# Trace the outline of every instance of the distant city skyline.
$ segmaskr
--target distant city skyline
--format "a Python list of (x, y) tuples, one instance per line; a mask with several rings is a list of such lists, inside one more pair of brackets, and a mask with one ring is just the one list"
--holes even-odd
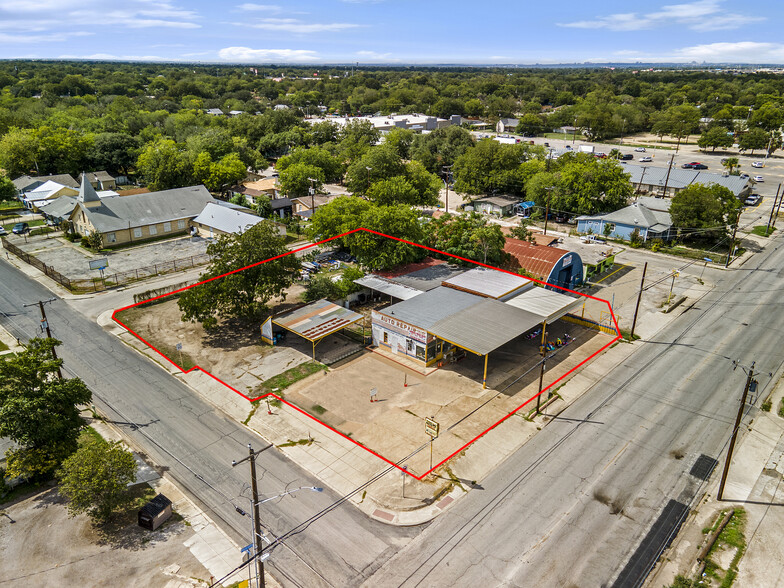
[(162, 0), (0, 0), (0, 58), (78, 59), (266, 64), (374, 63), (385, 64), (467, 64), (654, 63), (721, 63), (784, 64), (784, 43), (777, 42), (784, 6), (771, 0), (755, 2), (753, 13), (739, 3), (722, 0), (700, 0), (682, 3), (664, 2), (631, 5), (617, 0), (594, 3), (567, 0), (554, 4), (492, 0), (482, 3), (436, 0), (421, 4), (412, 0), (295, 0), (279, 4)]

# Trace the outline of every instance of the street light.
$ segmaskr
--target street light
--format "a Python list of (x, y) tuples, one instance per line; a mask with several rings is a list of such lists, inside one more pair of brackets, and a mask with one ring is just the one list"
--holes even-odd
[(372, 169), (372, 167), (366, 166), (367, 173), (367, 177), (366, 194), (369, 188), (369, 176), (370, 172)]
[(309, 190), (311, 197), (311, 216), (315, 211), (315, 203), (314, 201), (315, 189), (314, 185), (318, 180), (309, 177), (308, 180), (311, 181), (311, 186)]

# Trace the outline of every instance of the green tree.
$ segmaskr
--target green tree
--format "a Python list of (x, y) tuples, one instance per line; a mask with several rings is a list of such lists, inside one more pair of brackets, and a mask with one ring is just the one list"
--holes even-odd
[(93, 136), (72, 129), (60, 128), (51, 128), (44, 126), (38, 128), (38, 167), (41, 173), (53, 174), (66, 173), (76, 176), (87, 168), (89, 164), (89, 155), (93, 146)]
[(534, 157), (543, 158), (544, 154), (543, 148), (521, 144), (503, 145), (489, 139), (483, 139), (473, 147), (466, 150), (455, 162), (452, 170), (455, 180), (455, 191), (471, 194), (479, 194), (488, 193), (494, 190), (516, 194), (522, 193), (528, 172), (523, 165)]
[(89, 156), (94, 170), (106, 170), (112, 173), (126, 175), (135, 164), (137, 159), (137, 151), (139, 147), (139, 140), (135, 137), (122, 133), (101, 133), (96, 135)]
[(702, 149), (712, 148), (713, 152), (719, 147), (731, 147), (734, 141), (734, 139), (726, 128), (718, 126), (712, 126), (702, 133), (697, 142), (698, 146)]
[(221, 158), (218, 162), (213, 162), (208, 152), (200, 152), (196, 158), (193, 165), (193, 175), (196, 180), (206, 186), (210, 191), (215, 192), (224, 190), (245, 178), (247, 174), (246, 168), (244, 164), (236, 153), (231, 153)]
[(11, 201), (16, 199), (18, 192), (16, 188), (11, 179), (3, 175), (0, 175), (0, 201)]
[[(424, 250), (413, 245), (364, 231), (360, 231), (347, 236), (344, 241), (351, 252), (362, 266), (372, 270), (380, 270), (392, 268), (398, 265), (418, 261), (424, 257)], [(410, 207), (399, 204), (388, 206), (371, 206), (361, 216), (357, 226), (416, 243), (422, 242), (423, 232), (418, 217)]]
[[(239, 318), (246, 320), (258, 320), (267, 309), (267, 303), (274, 297), (285, 297), (285, 291), (293, 282), (295, 273), (301, 267), (298, 258), (293, 255), (286, 255), (272, 261), (265, 261), (288, 252), (284, 240), (279, 236), (277, 226), (272, 221), (264, 221), (253, 226), (241, 234), (223, 235), (208, 246), (207, 252), (211, 259), (210, 265), (200, 279), (208, 281), (183, 292), (178, 302), (184, 320), (201, 322), (206, 329), (214, 328), (220, 319)], [(228, 273), (242, 268), (246, 268), (234, 273)]]
[(308, 196), (311, 190), (318, 192), (322, 190), (325, 179), (324, 172), (322, 168), (304, 163), (295, 163), (290, 165), (280, 172), (279, 181), (280, 188), (282, 193), (291, 198)]
[(187, 186), (193, 182), (193, 169), (188, 153), (182, 149), (171, 139), (160, 138), (155, 141), (147, 144), (139, 155), (136, 166), (138, 174), (146, 183), (151, 190), (155, 191)]
[(431, 133), (415, 135), (410, 150), (411, 159), (418, 161), (431, 173), (441, 174), (445, 166), (451, 166), (459, 156), (475, 144), (471, 133), (465, 129), (455, 126), (451, 126), (435, 130)]
[(0, 140), (0, 167), (4, 168), (11, 177), (27, 174), (36, 170), (38, 153), (38, 140), (35, 131), (29, 129), (11, 128)]
[(318, 208), (312, 216), (308, 230), (309, 237), (315, 241), (319, 241), (332, 238), (357, 228), (361, 226), (361, 216), (372, 207), (372, 203), (360, 198), (352, 196), (342, 196), (332, 200), (327, 204)]
[(126, 504), (128, 500), (128, 485), (134, 481), (136, 476), (137, 464), (132, 453), (124, 449), (119, 442), (110, 443), (85, 432), (79, 439), (79, 448), (65, 460), (56, 474), (60, 483), (59, 492), (68, 499), (67, 509), (72, 517), (86, 512), (97, 524), (109, 521), (118, 508)]
[(317, 274), (311, 277), (302, 298), (306, 302), (311, 302), (322, 299), (334, 301), (345, 298), (349, 295), (362, 289), (362, 287), (354, 283), (354, 280), (361, 278), (365, 275), (363, 271), (356, 267), (350, 266), (345, 268), (338, 279), (336, 280), (331, 276)]
[(371, 147), (377, 144), (380, 138), (380, 131), (374, 127), (370, 121), (366, 120), (354, 120), (349, 122), (341, 128), (338, 136), (339, 140), (338, 150), (342, 160), (348, 162), (356, 160), (360, 157)]
[(0, 361), (0, 436), (9, 438), (20, 446), (7, 452), (8, 473), (11, 477), (48, 475), (56, 469), (65, 458), (76, 450), (79, 432), (83, 425), (78, 406), (91, 402), (91, 392), (79, 378), (61, 379), (56, 376), (63, 360), (53, 358), (52, 350), (61, 343), (54, 339), (41, 339), (35, 338), (30, 340), (25, 350)]
[(735, 157), (730, 157), (725, 159), (722, 165), (726, 168), (731, 175), (735, 170), (740, 168), (739, 158)]
[(673, 197), (670, 208), (670, 213), (674, 228), (678, 228), (684, 239), (707, 236), (716, 238), (727, 237), (727, 226), (735, 223), (738, 211), (743, 206), (729, 189), (717, 184), (706, 185), (700, 184), (693, 184), (679, 192)]
[(365, 194), (373, 183), (400, 175), (404, 175), (405, 167), (396, 149), (390, 145), (382, 145), (375, 147), (369, 148), (361, 158), (355, 160), (347, 169), (345, 183), (350, 192), (357, 194)]
[(507, 259), (504, 252), (505, 238), (498, 224), (488, 224), (486, 217), (475, 213), (460, 215), (447, 213), (432, 221), (426, 225), (425, 244), (433, 248), (455, 256), (497, 265), (501, 264)]
[(544, 129), (544, 122), (540, 115), (529, 113), (523, 115), (519, 120), (515, 132), (519, 134), (528, 135), (540, 135)]
[(766, 148), (770, 139), (769, 134), (764, 130), (760, 128), (753, 128), (742, 135), (738, 142), (741, 151), (751, 151), (752, 156), (755, 150), (757, 150)]
[(279, 172), (283, 172), (290, 166), (294, 164), (304, 164), (317, 167), (323, 171), (324, 182), (335, 182), (340, 180), (343, 174), (343, 166), (338, 158), (334, 157), (331, 153), (324, 148), (319, 146), (307, 148), (298, 148), (290, 154), (280, 158), (276, 164), (276, 168)]
[(418, 204), (417, 200), (419, 196), (418, 192), (404, 176), (394, 176), (394, 177), (373, 183), (367, 191), (367, 195), (368, 199), (378, 204), (385, 205), (401, 203), (399, 204)]

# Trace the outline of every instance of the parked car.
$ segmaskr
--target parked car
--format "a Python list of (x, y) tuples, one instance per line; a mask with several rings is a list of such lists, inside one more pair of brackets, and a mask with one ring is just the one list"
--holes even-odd
[(753, 179), (754, 181), (759, 183), (764, 182), (764, 180), (763, 176), (759, 175), (755, 175)]
[(749, 174), (745, 173), (741, 173), (739, 177), (743, 179), (748, 179), (750, 178)]
[(0, 227), (0, 236), (4, 236), (8, 234), (5, 228), (1, 226)]
[(19, 235), (26, 233), (29, 229), (29, 227), (28, 223), (24, 222), (19, 222), (21, 223), (16, 223), (12, 229), (12, 233)]
[(654, 159), (650, 156), (642, 156), (644, 157), (640, 157), (639, 160), (641, 162), (652, 162), (653, 160)]
[(619, 158), (622, 160), (633, 160), (634, 157), (633, 154), (624, 154)]
[(708, 166), (699, 162), (689, 162), (691, 163), (686, 163), (681, 166), (684, 169), (708, 169)]
[(571, 146), (567, 144), (566, 146), (565, 144), (565, 149), (570, 150), (572, 150), (572, 147)]
[(642, 147), (636, 147), (635, 150), (635, 152), (646, 152), (646, 148)]
[(755, 206), (761, 201), (762, 197), (758, 194), (751, 194), (745, 199), (744, 204), (748, 206)]
[(751, 166), (755, 168), (763, 168), (764, 166), (764, 162), (760, 161), (754, 161), (756, 162), (752, 162)]

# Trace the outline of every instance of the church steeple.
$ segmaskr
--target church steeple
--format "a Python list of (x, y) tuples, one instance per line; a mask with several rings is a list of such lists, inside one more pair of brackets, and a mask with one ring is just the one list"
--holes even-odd
[(83, 172), (81, 176), (81, 182), (79, 192), (77, 199), (78, 201), (83, 203), (88, 208), (101, 205), (100, 198), (90, 182), (87, 174)]

